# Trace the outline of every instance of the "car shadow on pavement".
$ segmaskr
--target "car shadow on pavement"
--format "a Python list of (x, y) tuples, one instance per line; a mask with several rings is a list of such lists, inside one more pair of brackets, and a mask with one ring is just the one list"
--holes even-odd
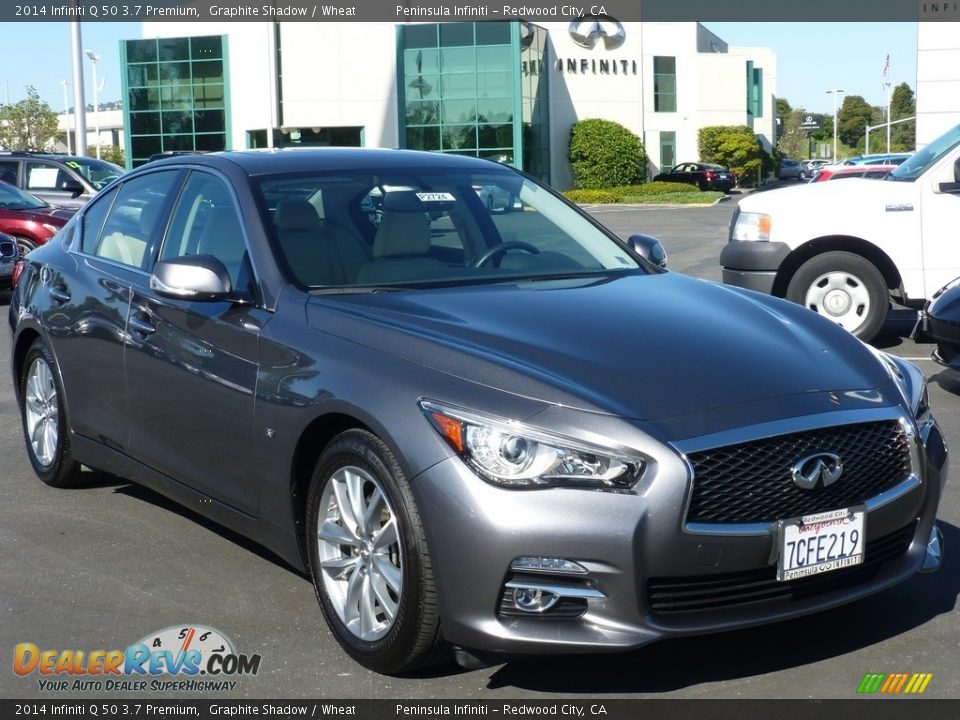
[[(248, 538), (233, 531), (187, 508), (144, 486), (114, 478), (119, 483), (113, 492), (143, 501), (186, 518), (240, 547), (295, 574), (309, 582), (308, 576), (292, 566), (270, 550)], [(103, 473), (99, 473), (111, 478), (115, 477)]]
[(713, 635), (664, 640), (625, 654), (548, 656), (512, 662), (501, 667), (489, 678), (488, 689), (508, 688), (568, 694), (631, 693), (661, 693), (703, 684), (753, 677), (834, 658), (882, 642), (920, 626), (954, 609), (960, 590), (960, 528), (940, 522), (946, 550), (943, 566), (936, 573), (916, 576), (886, 591), (838, 608), (790, 621)]
[(890, 311), (883, 326), (878, 334), (870, 344), (881, 350), (889, 350), (903, 344), (906, 337), (908, 340), (917, 322), (917, 311), (895, 305)]

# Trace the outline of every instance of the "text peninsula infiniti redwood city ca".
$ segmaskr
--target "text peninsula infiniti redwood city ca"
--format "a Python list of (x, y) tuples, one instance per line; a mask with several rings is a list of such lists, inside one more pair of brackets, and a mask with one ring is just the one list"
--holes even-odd
[(757, 625), (819, 611), (880, 591), (941, 564), (941, 538), (934, 519), (947, 473), (947, 452), (918, 368), (871, 348), (832, 322), (789, 302), (664, 271), (662, 247), (643, 235), (622, 241), (549, 188), (510, 168), (474, 158), (403, 151), (329, 148), (178, 156), (146, 164), (101, 191), (47, 244), (25, 257), (11, 303), (12, 365), (30, 462), (42, 481), (59, 488), (83, 482), (82, 464), (139, 482), (257, 541), (311, 576), (329, 630), (355, 660), (382, 673), (399, 673), (441, 661), (455, 647), (461, 660), (521, 654), (626, 650), (669, 636)]

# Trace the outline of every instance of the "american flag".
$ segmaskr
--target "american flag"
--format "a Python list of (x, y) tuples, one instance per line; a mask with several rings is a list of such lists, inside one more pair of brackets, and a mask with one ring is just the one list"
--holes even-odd
[(883, 78), (886, 79), (887, 77), (890, 65), (890, 56), (891, 55), (887, 54), (883, 70)]

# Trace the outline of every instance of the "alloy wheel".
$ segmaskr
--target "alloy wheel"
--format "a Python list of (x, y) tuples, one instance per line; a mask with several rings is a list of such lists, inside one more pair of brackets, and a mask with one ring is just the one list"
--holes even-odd
[(38, 463), (44, 467), (48, 467), (55, 461), (59, 440), (59, 406), (56, 387), (51, 368), (43, 358), (39, 357), (34, 360), (29, 369), (26, 381), (25, 406), (26, 429), (31, 447)]

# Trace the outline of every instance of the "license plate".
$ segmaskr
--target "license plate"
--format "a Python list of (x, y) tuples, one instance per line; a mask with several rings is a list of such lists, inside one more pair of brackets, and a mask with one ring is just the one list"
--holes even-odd
[(863, 562), (865, 542), (865, 508), (861, 506), (821, 513), (780, 522), (777, 580), (787, 581), (853, 566)]

